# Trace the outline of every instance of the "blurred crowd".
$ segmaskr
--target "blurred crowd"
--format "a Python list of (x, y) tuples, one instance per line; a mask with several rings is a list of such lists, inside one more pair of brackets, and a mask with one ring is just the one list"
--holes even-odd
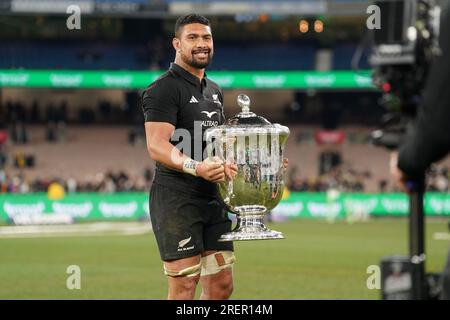
[(358, 171), (351, 168), (346, 168), (342, 166), (337, 166), (328, 172), (318, 176), (311, 176), (305, 177), (294, 167), (289, 174), (287, 181), (288, 187), (290, 191), (311, 192), (325, 192), (331, 189), (337, 189), (343, 192), (363, 192), (367, 189), (364, 183), (364, 179), (370, 179), (372, 175), (370, 171)]
[[(336, 189), (342, 192), (367, 192), (367, 181), (374, 178), (370, 170), (359, 171), (352, 168), (342, 166), (338, 166), (328, 172), (319, 176), (315, 176), (303, 177), (296, 168), (292, 169), (287, 179), (288, 189), (292, 191), (309, 192), (325, 192), (331, 189)], [(450, 171), (448, 167), (434, 165), (429, 170), (427, 176), (427, 191), (432, 192), (450, 192)], [(377, 181), (378, 189), (377, 191), (381, 193), (390, 192), (400, 192), (400, 189), (390, 181), (383, 179)]]
[[(63, 179), (57, 178), (29, 179), (24, 173), (10, 174), (4, 169), (0, 169), (0, 193), (17, 193), (40, 192), (47, 192), (49, 186), (53, 183), (59, 183), (67, 193), (80, 192), (104, 192), (108, 193), (119, 192), (129, 192), (133, 191), (148, 192), (150, 189), (154, 172), (148, 168), (140, 175), (133, 175), (124, 171), (99, 173), (95, 175), (82, 178), (73, 178)], [(288, 174), (286, 180), (289, 190), (303, 192), (325, 192), (331, 189), (335, 189), (344, 192), (367, 192), (366, 182), (374, 177), (370, 171), (360, 171), (350, 168), (339, 166), (325, 174), (318, 176), (302, 177), (295, 167)], [(434, 166), (429, 171), (427, 178), (427, 190), (431, 192), (450, 192), (450, 171), (448, 167)], [(379, 187), (378, 192), (397, 192), (401, 191), (389, 181), (379, 179), (378, 184)]]
[(63, 100), (59, 105), (49, 104), (44, 108), (36, 100), (28, 107), (19, 101), (7, 101), (3, 107), (2, 105), (3, 112), (0, 112), (0, 127), (2, 122), (8, 124), (8, 129), (10, 136), (11, 142), (17, 144), (25, 144), (29, 142), (29, 134), (28, 126), (31, 124), (45, 124), (46, 128), (46, 139), (49, 141), (65, 141), (66, 137), (67, 115), (67, 103)]
[(450, 171), (448, 167), (445, 167), (434, 165), (430, 169), (427, 178), (427, 190), (435, 192), (450, 192), (449, 182), (450, 180)]
[(28, 144), (30, 141), (30, 127), (36, 125), (45, 127), (45, 140), (50, 143), (57, 142), (67, 142), (68, 125), (75, 123), (80, 125), (93, 124), (123, 124), (132, 126), (128, 133), (128, 139), (130, 144), (141, 144), (145, 137), (145, 133), (142, 124), (144, 120), (139, 104), (139, 94), (131, 91), (126, 93), (126, 100), (121, 104), (115, 104), (106, 100), (102, 100), (95, 104), (87, 106), (80, 105), (69, 113), (67, 101), (63, 100), (57, 103), (41, 103), (37, 101), (33, 101), (29, 106), (20, 101), (7, 101), (4, 103), (0, 102), (0, 146), (7, 141), (13, 144), (18, 145)]
[(124, 171), (114, 172), (99, 173), (93, 176), (88, 176), (83, 179), (73, 178), (63, 179), (57, 178), (29, 179), (24, 173), (14, 174), (10, 174), (5, 171), (0, 169), (0, 193), (18, 193), (41, 192), (47, 192), (50, 185), (55, 183), (61, 185), (67, 193), (82, 192), (104, 192), (108, 193), (119, 192), (130, 192), (134, 191), (149, 192), (153, 176), (153, 171), (147, 168), (142, 175), (132, 175)]

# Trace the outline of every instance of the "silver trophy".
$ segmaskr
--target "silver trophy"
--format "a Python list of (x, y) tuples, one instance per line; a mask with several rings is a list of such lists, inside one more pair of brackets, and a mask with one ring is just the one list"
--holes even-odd
[(228, 120), (226, 125), (216, 127), (208, 129), (205, 134), (208, 156), (210, 157), (217, 156), (225, 163), (237, 165), (237, 174), (232, 178), (218, 184), (220, 196), (229, 211), (237, 215), (237, 224), (233, 231), (222, 235), (219, 241), (284, 239), (283, 233), (268, 229), (264, 223), (264, 216), (279, 203), (282, 197), (284, 188), (284, 180), (283, 157), (284, 148), (290, 132), (288, 128), (278, 124), (274, 124), (250, 111), (250, 100), (248, 96), (240, 94), (237, 99), (238, 105), (242, 108), (242, 112)]

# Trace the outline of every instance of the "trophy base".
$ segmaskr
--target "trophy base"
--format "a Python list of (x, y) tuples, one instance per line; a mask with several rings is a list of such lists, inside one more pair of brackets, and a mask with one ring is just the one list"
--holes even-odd
[(263, 222), (264, 215), (257, 215), (251, 216), (247, 215), (243, 216), (237, 215), (237, 224), (233, 231), (224, 234), (219, 238), (219, 242), (233, 241), (258, 240), (285, 239), (282, 233), (277, 231), (271, 230), (266, 227)]

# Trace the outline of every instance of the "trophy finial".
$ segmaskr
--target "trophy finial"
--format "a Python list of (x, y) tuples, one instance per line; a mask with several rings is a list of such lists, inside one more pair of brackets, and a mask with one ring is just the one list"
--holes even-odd
[(242, 108), (242, 112), (249, 112), (250, 110), (250, 103), (251, 103), (250, 99), (247, 95), (243, 94), (239, 94), (241, 95), (238, 95), (237, 100), (238, 105)]

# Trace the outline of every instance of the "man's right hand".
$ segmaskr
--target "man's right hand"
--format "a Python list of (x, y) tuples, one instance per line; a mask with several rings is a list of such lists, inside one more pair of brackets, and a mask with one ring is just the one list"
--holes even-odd
[(409, 191), (407, 185), (407, 180), (408, 180), (406, 175), (403, 171), (398, 168), (398, 151), (397, 153), (396, 151), (391, 153), (390, 158), (390, 172), (392, 176), (395, 180), (396, 185), (401, 189), (401, 191), (409, 193)]
[(225, 181), (225, 175), (223, 161), (218, 157), (213, 157), (212, 159), (208, 158), (199, 163), (196, 169), (197, 176), (202, 178), (208, 181), (215, 182), (221, 182)]

